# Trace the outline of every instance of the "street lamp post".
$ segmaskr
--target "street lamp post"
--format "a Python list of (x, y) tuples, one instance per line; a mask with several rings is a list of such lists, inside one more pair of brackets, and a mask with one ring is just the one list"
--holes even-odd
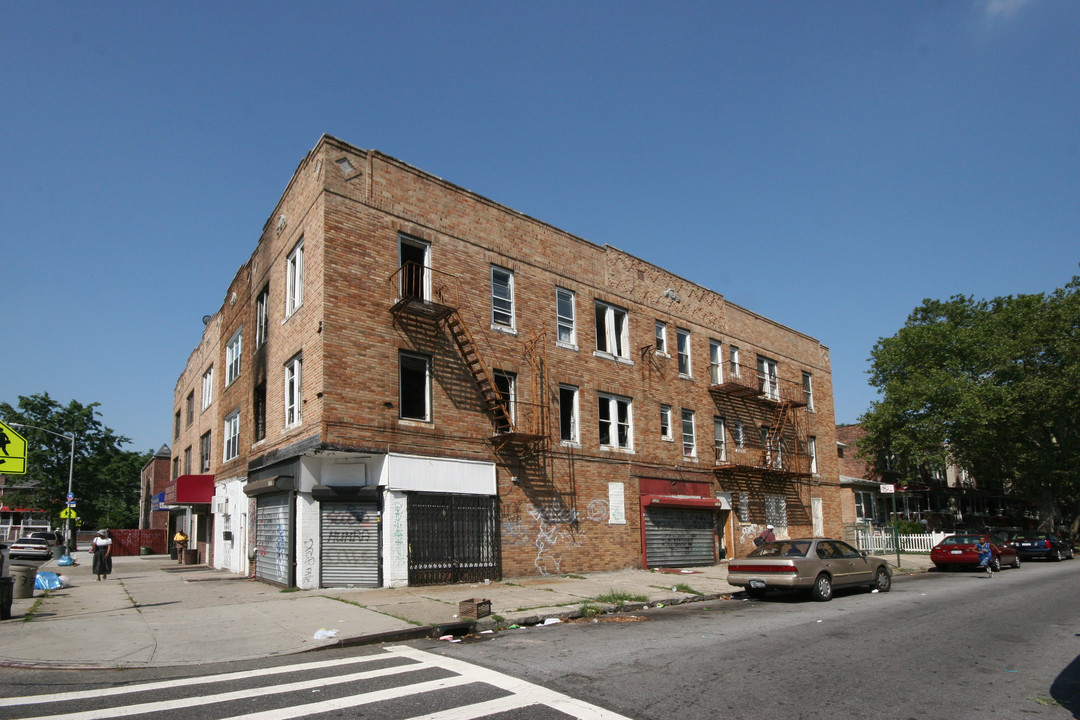
[[(22, 423), (14, 422), (7, 422), (8, 425), (16, 427), (33, 429), (45, 432), (58, 437), (69, 439), (71, 443), (70, 453), (68, 486), (67, 495), (70, 496), (73, 494), (73, 467), (74, 463), (75, 435), (69, 435), (53, 431), (40, 427)], [(67, 531), (65, 543), (69, 552), (71, 551), (73, 542), (72, 527), (72, 520), (69, 516), (67, 519)]]

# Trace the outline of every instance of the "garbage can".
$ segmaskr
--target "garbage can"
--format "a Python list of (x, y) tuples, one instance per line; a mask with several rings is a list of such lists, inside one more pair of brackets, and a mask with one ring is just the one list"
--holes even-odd
[(58, 559), (64, 554), (64, 550), (63, 546), (59, 545), (55, 545), (50, 548), (53, 559)]
[(174, 544), (170, 544), (170, 557), (173, 561), (178, 559), (178, 547)]
[(184, 551), (184, 564), (191, 565), (198, 564), (198, 549), (188, 549)]
[(34, 567), (22, 565), (12, 565), (10, 571), (13, 582), (13, 598), (17, 599), (28, 598), (32, 598), (34, 594), (34, 585), (36, 574), (36, 570)]
[(12, 605), (14, 580), (10, 577), (0, 577), (0, 620), (6, 620), (11, 618), (11, 609)]
[(6, 544), (0, 543), (0, 577), (9, 577), (9, 549)]

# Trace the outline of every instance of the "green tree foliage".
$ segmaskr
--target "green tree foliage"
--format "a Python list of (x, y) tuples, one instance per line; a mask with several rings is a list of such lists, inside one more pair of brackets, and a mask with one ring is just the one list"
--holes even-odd
[(983, 490), (1011, 493), (1037, 501), (1043, 524), (1053, 524), (1056, 511), (1065, 504), (1074, 515), (1080, 488), (1080, 276), (1050, 294), (999, 297), (988, 301), (956, 295), (947, 301), (925, 300), (896, 335), (878, 341), (871, 355), (870, 381), (882, 396), (860, 420), (868, 433), (862, 445), (863, 455), (880, 470), (891, 469), (912, 480), (926, 475), (929, 468), (954, 462), (968, 469)]
[(99, 420), (98, 403), (83, 405), (73, 399), (65, 407), (44, 393), (19, 398), (17, 408), (0, 401), (0, 419), (7, 423), (19, 423), (30, 427), (14, 427), (27, 441), (27, 471), (25, 475), (7, 477), (7, 485), (25, 486), (25, 489), (7, 489), (4, 504), (31, 508), (47, 512), (54, 526), (67, 525), (60, 518), (68, 486), (72, 441), (48, 432), (75, 437), (74, 456), (73, 491), (77, 499), (77, 512), (84, 528), (137, 528), (139, 506), (141, 470), (152, 456), (152, 452), (138, 453), (121, 449), (130, 439), (117, 434)]

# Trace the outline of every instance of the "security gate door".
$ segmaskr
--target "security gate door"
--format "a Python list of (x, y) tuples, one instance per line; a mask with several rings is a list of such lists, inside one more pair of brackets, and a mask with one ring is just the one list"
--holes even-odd
[(376, 587), (380, 586), (379, 567), (379, 510), (376, 502), (321, 502), (320, 507), (321, 539), (320, 587)]
[(288, 587), (291, 583), (292, 552), (291, 547), (291, 508), (288, 493), (260, 496), (257, 501), (255, 534), (256, 538), (255, 575), (257, 579)]
[(494, 580), (501, 578), (499, 547), (499, 528), (494, 496), (411, 493), (408, 498), (408, 572), (410, 585), (425, 585)]
[(715, 526), (714, 513), (709, 511), (674, 508), (647, 508), (645, 512), (646, 561), (648, 568), (665, 567), (685, 567), (709, 565), (714, 564)]

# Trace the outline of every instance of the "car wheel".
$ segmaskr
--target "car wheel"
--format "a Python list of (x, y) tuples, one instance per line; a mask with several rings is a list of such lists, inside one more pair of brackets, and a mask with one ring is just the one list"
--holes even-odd
[(1064, 559), (1061, 551), (1062, 550), (1058, 549), (1054, 553), (1052, 559), (1056, 562), (1060, 562)]
[(1000, 557), (994, 557), (990, 564), (992, 571), (996, 572), (1000, 572), (1001, 568)]
[(875, 580), (872, 587), (881, 592), (888, 592), (891, 588), (891, 577), (888, 571), (885, 567), (879, 567), (875, 574)]
[(1012, 562), (1012, 567), (1017, 569), (1021, 567), (1021, 560), (1019, 555), (1018, 553), (1015, 557), (1013, 564)]
[(815, 580), (811, 593), (812, 598), (816, 601), (829, 601), (832, 597), (833, 593), (833, 589), (830, 577), (822, 572)]

